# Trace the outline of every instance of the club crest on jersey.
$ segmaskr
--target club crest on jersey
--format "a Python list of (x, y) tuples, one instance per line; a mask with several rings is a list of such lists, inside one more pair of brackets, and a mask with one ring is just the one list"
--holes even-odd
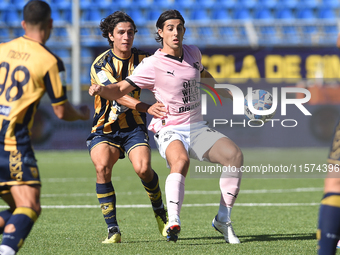
[(30, 167), (30, 169), (31, 173), (34, 178), (38, 178), (39, 175), (38, 170), (36, 167)]
[(101, 59), (100, 57), (100, 61), (99, 59), (95, 65), (98, 67), (102, 67), (104, 63), (105, 57), (104, 55)]

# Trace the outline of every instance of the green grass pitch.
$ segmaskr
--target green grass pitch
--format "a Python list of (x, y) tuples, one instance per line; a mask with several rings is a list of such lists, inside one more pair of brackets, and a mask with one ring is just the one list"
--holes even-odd
[[(117, 216), (122, 234), (122, 244), (102, 244), (101, 241), (105, 239), (107, 231), (95, 193), (95, 171), (87, 151), (52, 151), (48, 152), (36, 151), (42, 183), (41, 203), (43, 207), (42, 213), (25, 242), (19, 254), (156, 254), (304, 254), (316, 254), (316, 234), (319, 203), (322, 196), (323, 178), (312, 178), (308, 175), (303, 178), (243, 178), (241, 186), (241, 191), (232, 212), (232, 218), (234, 229), (242, 244), (236, 245), (226, 244), (221, 234), (211, 228), (211, 221), (218, 211), (219, 195), (218, 178), (192, 178), (189, 173), (186, 179), (186, 192), (181, 213), (182, 230), (177, 243), (168, 243), (159, 233), (148, 198), (128, 159), (120, 160), (113, 169), (113, 183), (117, 196)], [(300, 149), (244, 149), (245, 165), (268, 163), (275, 165), (296, 163), (297, 164), (310, 163), (323, 164), (326, 160), (328, 148)], [(164, 201), (164, 184), (169, 171), (156, 150), (152, 153), (152, 165), (159, 175)], [(4, 209), (5, 203), (1, 200), (0, 205)], [(137, 208), (131, 205), (140, 205)]]

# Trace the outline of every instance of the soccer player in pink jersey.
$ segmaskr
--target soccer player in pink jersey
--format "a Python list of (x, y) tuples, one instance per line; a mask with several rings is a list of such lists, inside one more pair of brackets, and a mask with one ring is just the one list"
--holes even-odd
[[(148, 128), (155, 133), (154, 137), (161, 156), (165, 158), (170, 169), (170, 173), (167, 178), (165, 188), (169, 220), (167, 228), (167, 240), (176, 242), (181, 228), (180, 213), (184, 195), (184, 185), (190, 162), (189, 158), (208, 161), (226, 166), (232, 166), (239, 170), (243, 164), (243, 154), (237, 145), (224, 135), (208, 127), (200, 114), (200, 96), (199, 91), (200, 78), (212, 78), (209, 72), (205, 70), (201, 63), (201, 53), (197, 47), (182, 44), (185, 31), (183, 16), (176, 10), (168, 10), (161, 14), (156, 24), (158, 31), (156, 40), (162, 44), (162, 49), (158, 49), (153, 56), (144, 59), (135, 70), (133, 74), (129, 76), (123, 81), (103, 87), (94, 83), (89, 89), (90, 96), (99, 95), (109, 100), (115, 100), (136, 88), (149, 89), (154, 93), (156, 100), (164, 104), (168, 111), (164, 118), (154, 118)], [(230, 214), (240, 188), (241, 178), (241, 172), (232, 178), (228, 173), (222, 173), (220, 180), (221, 198), (218, 212), (212, 223), (213, 227), (224, 235), (225, 241), (229, 243), (240, 243), (231, 225)], [(229, 98), (233, 98), (228, 90), (219, 90), (220, 95)], [(184, 94), (183, 90), (191, 92), (189, 100)]]

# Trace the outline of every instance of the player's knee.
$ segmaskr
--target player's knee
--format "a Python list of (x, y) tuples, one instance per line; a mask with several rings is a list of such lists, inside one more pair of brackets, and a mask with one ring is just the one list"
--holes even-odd
[(36, 214), (38, 218), (41, 213), (41, 206), (39, 202), (37, 202), (32, 204), (29, 206)]
[(3, 228), (4, 227), (6, 223), (4, 218), (0, 216), (0, 228)]
[(107, 167), (109, 166), (101, 165), (96, 165), (96, 171), (97, 177), (104, 178), (102, 179), (107, 179), (107, 178), (111, 179), (111, 168)]
[(325, 178), (324, 185), (324, 192), (327, 193), (331, 192), (340, 193), (340, 178), (331, 178), (327, 177), (329, 178)]
[(237, 149), (235, 153), (234, 152), (234, 157), (236, 162), (241, 165), (243, 165), (243, 154), (240, 148), (237, 147)]
[(190, 163), (190, 161), (188, 157), (181, 157), (179, 158), (170, 164), (171, 172), (176, 172), (180, 173), (185, 176), (187, 173)]
[(140, 162), (133, 164), (135, 171), (140, 178), (145, 181), (152, 180), (153, 170), (152, 170), (150, 162), (149, 162), (144, 161)]
[(38, 218), (41, 213), (42, 209), (40, 205), (40, 203), (35, 209), (35, 211), (37, 215)]
[(7, 224), (4, 229), (4, 232), (7, 233), (12, 233), (16, 231), (16, 229), (14, 225), (15, 224)]
[(224, 158), (224, 160), (227, 162), (223, 162), (223, 165), (229, 165), (229, 164), (233, 165), (237, 167), (239, 167), (243, 165), (243, 154), (239, 147), (235, 146), (236, 147), (229, 148), (226, 152)]

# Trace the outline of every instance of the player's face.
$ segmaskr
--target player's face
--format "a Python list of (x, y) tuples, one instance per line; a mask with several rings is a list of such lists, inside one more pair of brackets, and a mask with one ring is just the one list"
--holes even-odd
[(115, 53), (125, 53), (130, 52), (133, 44), (134, 38), (134, 34), (135, 34), (133, 25), (129, 22), (121, 22), (116, 25), (111, 35), (111, 32), (109, 35), (110, 40), (113, 42), (113, 49)]
[(165, 22), (163, 28), (158, 30), (159, 35), (163, 38), (163, 46), (164, 48), (169, 47), (174, 50), (181, 49), (182, 47), (182, 43), (185, 31), (185, 27), (180, 19), (170, 19), (166, 21)]

